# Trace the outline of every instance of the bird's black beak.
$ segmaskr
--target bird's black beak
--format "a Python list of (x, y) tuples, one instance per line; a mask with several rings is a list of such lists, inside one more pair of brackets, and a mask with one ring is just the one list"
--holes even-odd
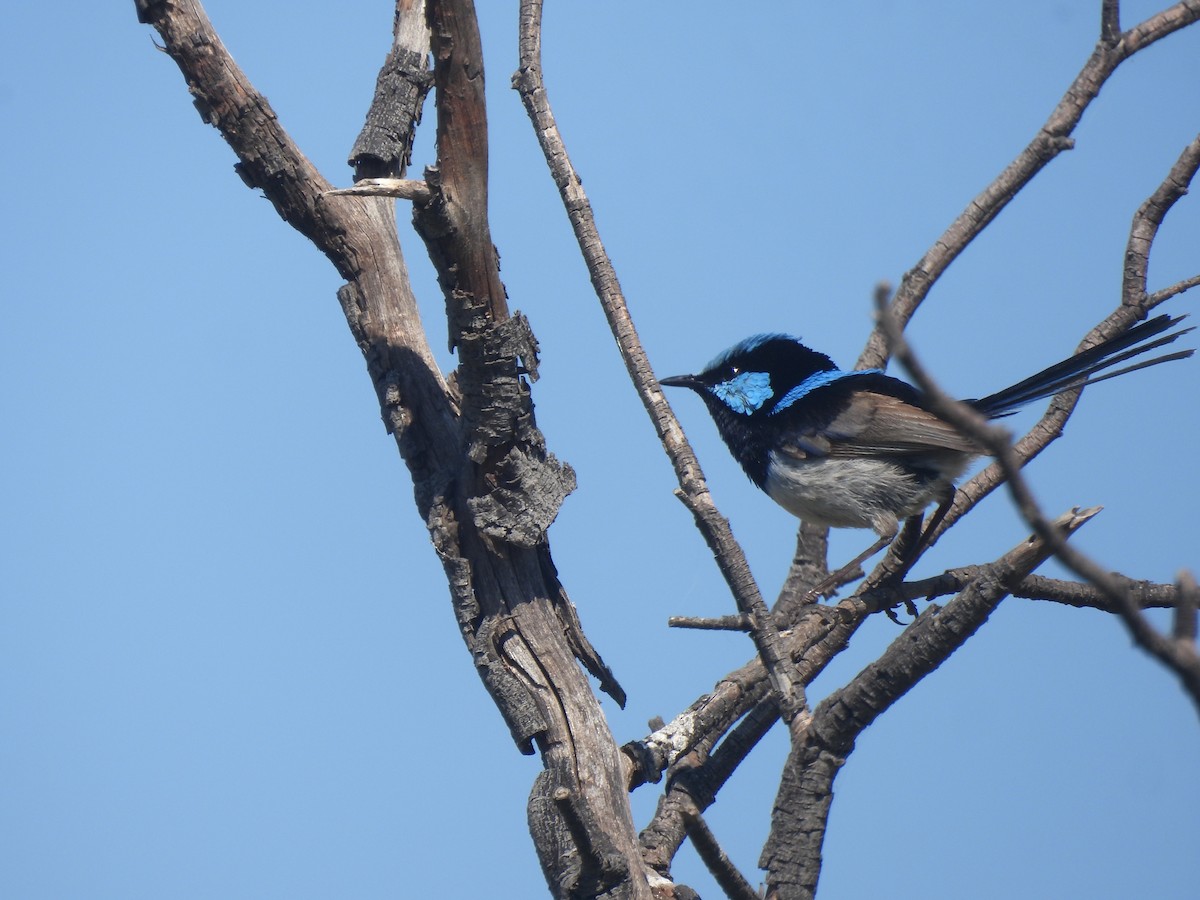
[(695, 390), (700, 390), (703, 386), (703, 382), (694, 375), (681, 375), (660, 379), (660, 384), (664, 386), (679, 387), (683, 387)]

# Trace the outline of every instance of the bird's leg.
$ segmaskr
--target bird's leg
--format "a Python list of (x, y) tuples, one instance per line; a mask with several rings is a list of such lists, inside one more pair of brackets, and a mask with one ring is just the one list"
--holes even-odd
[[(922, 542), (927, 532), (922, 530), (922, 516), (918, 514), (906, 518), (904, 528), (897, 540), (893, 542), (892, 553), (896, 561), (896, 565), (890, 577), (901, 580), (906, 576), (923, 548)], [(906, 612), (915, 619), (918, 615), (918, 611), (913, 600), (906, 598), (903, 602)], [(903, 625), (893, 607), (889, 607), (884, 610), (890, 620), (899, 625)]]
[[(917, 514), (906, 521), (905, 531), (897, 548), (897, 558), (900, 564), (899, 577), (904, 577), (920, 555), (929, 545), (933, 535), (952, 505), (954, 495), (953, 491), (936, 509), (923, 529), (921, 527), (921, 517)], [(914, 601), (907, 598), (904, 602), (906, 613), (915, 618), (918, 613)], [(889, 618), (897, 624), (901, 624), (893, 609), (889, 607), (886, 611)], [(918, 531), (919, 535), (914, 542), (912, 535)]]
[(892, 542), (896, 536), (898, 529), (894, 528), (888, 533), (882, 534), (878, 540), (848, 563), (828, 575), (808, 591), (806, 597), (806, 602), (816, 602), (820, 597), (848, 581), (857, 573), (863, 563)]
[(910, 555), (913, 560), (928, 547), (937, 528), (945, 517), (953, 503), (955, 492), (952, 490), (949, 496), (940, 503), (931, 516), (928, 522), (922, 531), (919, 539), (913, 547)]
[[(954, 496), (953, 492), (940, 503), (925, 526), (921, 529), (921, 518), (919, 514), (906, 520), (905, 538), (901, 543), (910, 546), (897, 548), (897, 559), (900, 564), (900, 576), (903, 577), (922, 552), (927, 548), (935, 531), (948, 512), (953, 502)], [(807, 592), (806, 602), (814, 602), (822, 596), (851, 579), (865, 561), (896, 540), (899, 533), (898, 523), (893, 523), (891, 527), (881, 531), (879, 539), (851, 561), (830, 574)], [(906, 602), (906, 612), (915, 617), (918, 613), (911, 600)], [(912, 535), (915, 530), (919, 530), (919, 537), (913, 542)], [(894, 618), (894, 613), (888, 610), (889, 617)]]

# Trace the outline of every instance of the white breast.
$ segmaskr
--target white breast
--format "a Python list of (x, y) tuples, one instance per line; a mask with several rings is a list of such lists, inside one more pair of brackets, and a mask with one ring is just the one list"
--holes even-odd
[(765, 490), (770, 497), (794, 515), (809, 523), (829, 527), (871, 528), (881, 535), (894, 534), (900, 520), (921, 512), (933, 501), (950, 495), (953, 480), (960, 472), (950, 473), (933, 481), (921, 480), (897, 465), (883, 460), (864, 458), (820, 458), (798, 459), (772, 453), (769, 460)]

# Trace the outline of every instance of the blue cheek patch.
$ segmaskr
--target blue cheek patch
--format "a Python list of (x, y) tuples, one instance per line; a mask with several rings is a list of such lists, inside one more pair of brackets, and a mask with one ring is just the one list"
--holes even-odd
[(834, 369), (815, 373), (790, 390), (772, 409), (770, 414), (774, 415), (786, 409), (813, 391), (845, 378), (868, 374), (882, 374), (883, 370), (879, 369), (844, 371)]
[(711, 387), (710, 391), (734, 412), (748, 416), (755, 412), (774, 395), (769, 374), (762, 372), (743, 372), (730, 379)]

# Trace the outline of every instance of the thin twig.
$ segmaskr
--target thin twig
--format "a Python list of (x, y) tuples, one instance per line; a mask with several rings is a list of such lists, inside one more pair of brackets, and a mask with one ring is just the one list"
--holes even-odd
[(714, 878), (730, 900), (761, 900), (760, 896), (727, 855), (708, 826), (699, 810), (693, 807), (687, 814), (687, 826), (688, 834), (697, 852)]
[(702, 630), (748, 631), (752, 624), (749, 617), (742, 613), (718, 617), (671, 616), (667, 623), (669, 627)]
[(327, 191), (325, 196), (378, 196), (391, 197), (423, 203), (428, 203), (431, 198), (431, 191), (428, 183), (423, 180), (392, 178), (367, 178), (359, 181), (352, 187)]
[(1172, 635), (1176, 642), (1184, 646), (1179, 649), (1184, 653), (1189, 651), (1195, 656), (1198, 625), (1197, 620), (1197, 610), (1200, 605), (1200, 589), (1193, 574), (1185, 569), (1179, 575), (1177, 582), (1178, 599), (1174, 609), (1174, 615)]
[(1171, 298), (1200, 285), (1200, 274), (1177, 282), (1167, 287), (1154, 292), (1148, 296), (1147, 305), (1152, 308)]
[[(1126, 249), (1122, 296), (1127, 305), (1147, 304), (1147, 283), (1151, 248), (1165, 217), (1174, 204), (1185, 194), (1200, 165), (1200, 134), (1182, 152), (1162, 182), (1140, 206), (1133, 217)], [(1158, 292), (1149, 299), (1156, 299), (1163, 294), (1161, 302), (1179, 291), (1171, 293), (1172, 289), (1188, 282), (1181, 282), (1164, 291)]]
[[(642, 740), (629, 743), (623, 748), (635, 766), (631, 789), (643, 783), (657, 781), (662, 771), (681, 762), (688, 755), (712, 746), (744, 715), (764, 699), (773, 704), (775, 699), (767, 697), (769, 682), (761, 658), (756, 656), (740, 668), (728, 674), (680, 715)], [(842, 601), (837, 606), (809, 605), (803, 616), (782, 636), (801, 683), (808, 685), (845, 646), (854, 632), (874, 611), (852, 597)]]
[(522, 0), (520, 7), (520, 64), (512, 82), (520, 95), (559, 191), (587, 266), (595, 290), (633, 384), (674, 467), (680, 486), (676, 493), (694, 515), (698, 527), (712, 551), (742, 613), (753, 623), (750, 633), (779, 694), (784, 717), (789, 721), (807, 707), (803, 690), (795, 678), (770, 614), (725, 517), (719, 513), (709, 492), (701, 468), (675, 416), (664, 397), (632, 321), (616, 272), (602, 243), (589, 201), (569, 157), (549, 104), (541, 64), (541, 40), (542, 0)]

